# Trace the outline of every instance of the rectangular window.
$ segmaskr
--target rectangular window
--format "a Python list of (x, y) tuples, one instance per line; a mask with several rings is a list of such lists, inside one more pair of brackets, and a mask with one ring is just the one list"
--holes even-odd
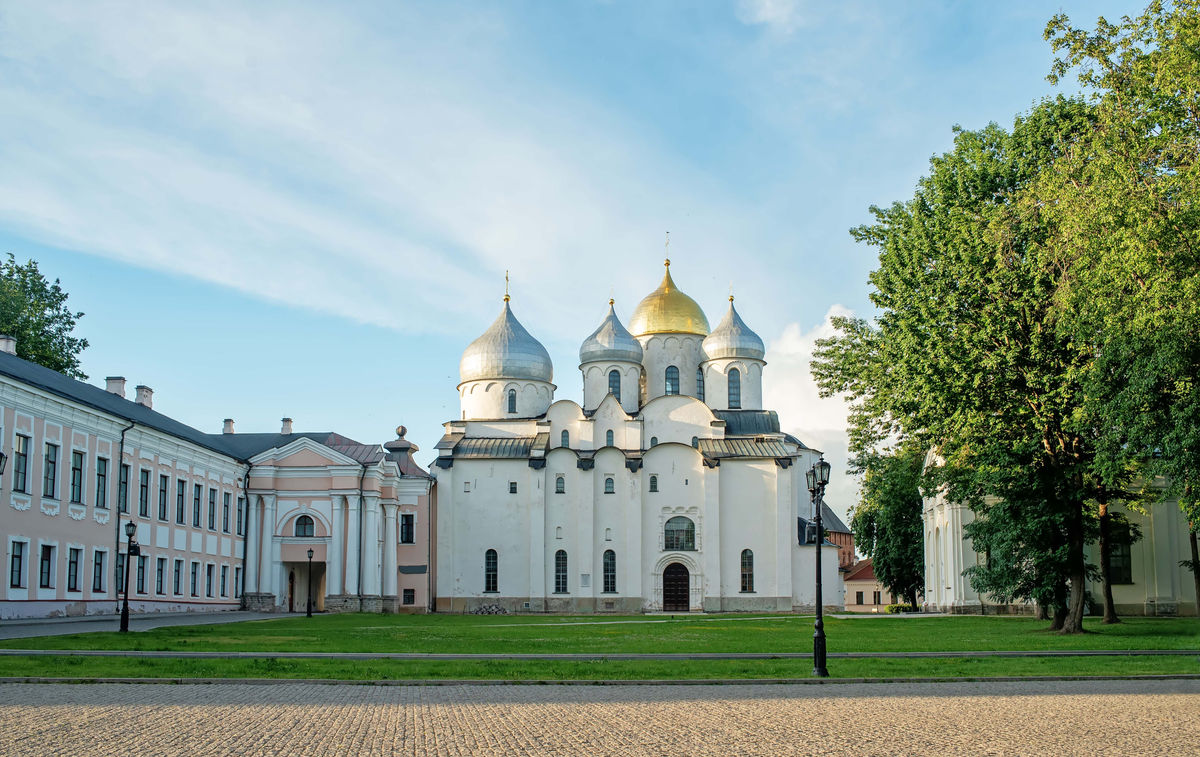
[(518, 493), (517, 486), (517, 482), (509, 482), (509, 493), (514, 494)]
[(198, 563), (193, 561), (191, 564), (190, 581), (191, 596), (198, 596), (198, 587), (199, 565)]
[(169, 476), (160, 474), (159, 478), (158, 497), (158, 519), (161, 521), (167, 521), (169, 517)]
[(173, 594), (178, 595), (182, 594), (182, 575), (183, 561), (179, 559), (174, 560), (173, 577)]
[(1108, 563), (1109, 580), (1111, 584), (1133, 584), (1130, 542), (1128, 533), (1123, 534), (1117, 533), (1111, 535), (1109, 548)]
[(864, 592), (860, 591), (856, 591), (856, 605), (864, 605)]
[(166, 566), (167, 559), (159, 556), (156, 560), (155, 593), (160, 595), (164, 594)]
[(118, 593), (125, 591), (125, 568), (127, 557), (125, 553), (118, 552), (117, 556), (116, 571), (116, 584)]
[(101, 593), (105, 591), (104, 578), (105, 580), (105, 561), (106, 553), (102, 551), (95, 551), (93, 558), (93, 573), (92, 592)]
[(243, 497), (239, 496), (237, 499), (237, 512), (236, 531), (237, 535), (244, 535), (245, 511), (245, 501)]
[(208, 530), (216, 530), (217, 489), (209, 488), (208, 507)]
[(220, 596), (224, 597), (228, 596), (227, 592), (228, 576), (228, 566), (222, 564), (220, 575)]
[(57, 497), (56, 481), (57, 473), (58, 445), (47, 443), (45, 446), (45, 452), (43, 470), (44, 475), (43, 480), (43, 496), (52, 499)]
[(206, 564), (206, 597), (213, 597), (213, 589), (214, 567), (212, 564)]
[(70, 496), (71, 503), (82, 503), (83, 487), (84, 459), (84, 453), (81, 451), (72, 451), (71, 473)]
[(230, 532), (231, 494), (228, 492), (224, 492), (222, 499), (222, 530), (225, 534)]
[(402, 599), (404, 605), (415, 605), (415, 589), (403, 589), (403, 601)]
[(242, 593), (242, 574), (240, 566), (235, 566), (234, 573), (234, 597), (240, 597)]
[(15, 588), (20, 588), (24, 586), (24, 565), (26, 546), (26, 542), (14, 541), (11, 546), (10, 571), (10, 587)]
[(130, 466), (126, 464), (121, 464), (119, 468), (118, 491), (118, 508), (120, 513), (128, 513), (129, 509), (128, 494), (130, 470)]
[(108, 509), (107, 496), (107, 488), (108, 460), (104, 458), (97, 458), (96, 471), (96, 492), (95, 507), (101, 509)]
[(186, 497), (186, 481), (182, 479), (177, 479), (176, 494), (176, 523), (181, 525), (185, 523)]
[(81, 555), (82, 550), (78, 548), (69, 548), (68, 553), (68, 576), (67, 591), (80, 592), (79, 571)]
[(138, 555), (137, 564), (136, 592), (142, 594), (146, 594), (146, 578), (147, 556), (143, 555)]
[(404, 544), (411, 544), (415, 543), (415, 529), (414, 527), (415, 515), (411, 513), (402, 513), (400, 524), (400, 542)]
[(55, 553), (55, 547), (48, 545), (43, 545), (41, 549), (39, 585), (42, 588), (53, 588)]
[(27, 480), (29, 463), (29, 437), (17, 435), (15, 440), (14, 451), (14, 469), (13, 488), (14, 492), (27, 493), (29, 488)]
[(193, 501), (192, 526), (197, 528), (201, 526), (201, 508), (202, 484), (194, 484), (193, 489)]
[(568, 566), (567, 555), (564, 550), (557, 550), (555, 557), (555, 593), (567, 593), (568, 589), (567, 574)]
[(149, 499), (150, 471), (145, 469), (139, 469), (139, 493), (138, 498), (139, 508), (138, 512), (140, 517), (149, 517)]
[(881, 591), (873, 591), (873, 605), (881, 605)]

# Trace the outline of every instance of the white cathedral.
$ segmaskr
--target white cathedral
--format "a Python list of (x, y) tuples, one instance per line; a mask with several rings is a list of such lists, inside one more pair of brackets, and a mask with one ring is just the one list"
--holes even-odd
[[(436, 610), (461, 613), (493, 604), (512, 612), (565, 612), (812, 611), (815, 592), (814, 550), (805, 527), (814, 514), (804, 475), (821, 454), (780, 429), (777, 413), (761, 408), (765, 345), (730, 305), (720, 324), (711, 333), (703, 309), (672, 282), (669, 259), (661, 285), (637, 305), (627, 330), (612, 309), (579, 349), (584, 403), (554, 398), (553, 367), (546, 349), (515, 319), (506, 294), (499, 318), (464, 351), (460, 364), (461, 419), (447, 422), (437, 449)], [(840, 609), (844, 593), (836, 549), (827, 541), (822, 567), (825, 606)]]

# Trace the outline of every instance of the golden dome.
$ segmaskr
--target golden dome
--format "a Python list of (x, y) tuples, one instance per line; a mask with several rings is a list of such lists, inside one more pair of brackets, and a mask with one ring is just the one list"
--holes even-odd
[(709, 332), (709, 325), (701, 308), (692, 298), (680, 291), (672, 280), (669, 269), (670, 259), (665, 261), (666, 269), (663, 280), (657, 289), (645, 297), (636, 307), (631, 318), (629, 329), (633, 335), (638, 336), (654, 333), (682, 333), (706, 336)]

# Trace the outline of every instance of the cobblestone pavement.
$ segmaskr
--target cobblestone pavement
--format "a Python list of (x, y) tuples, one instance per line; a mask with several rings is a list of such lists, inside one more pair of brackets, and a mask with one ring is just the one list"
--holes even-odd
[(664, 755), (919, 754), (1200, 755), (1200, 680), (907, 684), (683, 686), (338, 686), (309, 683), (177, 685), (64, 685), (0, 684), (0, 755), (327, 755), (388, 754), (411, 755)]

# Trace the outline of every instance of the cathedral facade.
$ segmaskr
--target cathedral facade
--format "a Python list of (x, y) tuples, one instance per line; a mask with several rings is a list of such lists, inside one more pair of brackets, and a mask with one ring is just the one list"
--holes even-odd
[[(511, 612), (581, 612), (796, 611), (813, 609), (815, 592), (813, 509), (804, 474), (821, 455), (781, 429), (777, 414), (761, 407), (765, 352), (763, 341), (744, 323), (731, 302), (721, 322), (711, 331), (701, 306), (675, 286), (667, 260), (662, 284), (639, 303), (626, 329), (610, 301), (607, 315), (579, 349), (583, 402), (554, 398), (553, 367), (547, 351), (516, 319), (506, 295), (500, 317), (464, 351), (460, 363), (460, 417), (445, 424), (433, 471), (437, 479), (436, 538), (436, 610), (460, 613), (494, 605)], [(829, 543), (822, 569), (825, 605), (840, 608), (844, 598), (836, 549)]]

